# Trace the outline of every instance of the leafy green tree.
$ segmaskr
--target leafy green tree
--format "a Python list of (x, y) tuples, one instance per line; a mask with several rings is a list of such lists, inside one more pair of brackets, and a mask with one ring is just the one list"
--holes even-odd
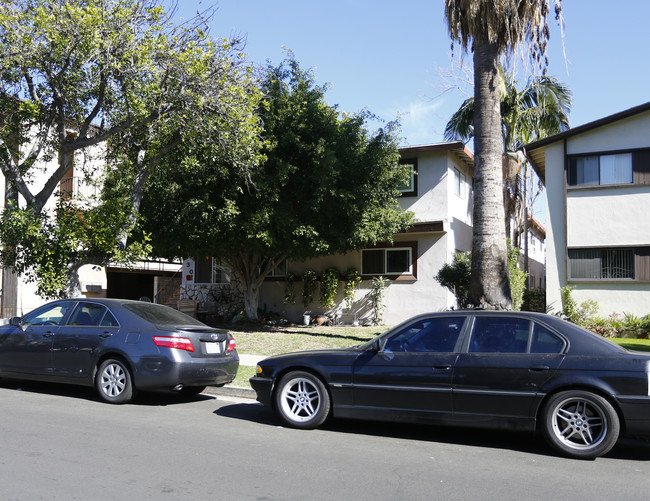
[(509, 309), (512, 305), (511, 294), (508, 277), (507, 252), (502, 189), (502, 139), (501, 128), (499, 58), (503, 55), (512, 55), (518, 44), (527, 43), (531, 60), (545, 67), (546, 50), (549, 33), (547, 18), (550, 4), (555, 3), (557, 18), (561, 12), (561, 0), (507, 0), (496, 2), (489, 0), (445, 0), (445, 13), (452, 43), (458, 42), (463, 49), (473, 51), (474, 79), (474, 143), (475, 147), (473, 236), (470, 292), (473, 304), (486, 308)]
[(219, 258), (228, 265), (244, 289), (246, 313), (249, 318), (256, 319), (260, 288), (266, 276), (284, 259), (300, 260), (321, 255), (341, 253), (380, 241), (387, 241), (411, 224), (412, 216), (402, 211), (397, 202), (397, 186), (406, 179), (406, 172), (399, 164), (396, 125), (392, 123), (370, 135), (365, 126), (368, 114), (343, 114), (325, 102), (325, 87), (316, 86), (311, 72), (301, 70), (297, 62), (291, 57), (277, 68), (269, 68), (261, 84), (264, 100), (260, 110), (267, 144), (263, 151), (266, 161), (250, 174), (250, 184), (243, 184), (226, 165), (208, 159), (160, 171), (146, 193), (143, 208), (145, 218), (144, 231), (151, 233), (155, 254), (170, 257), (211, 255)]
[[(260, 94), (236, 42), (218, 41), (208, 35), (200, 18), (176, 27), (165, 12), (161, 0), (6, 0), (0, 4), (0, 168), (8, 183), (12, 209), (4, 214), (0, 238), (16, 248), (3, 255), (17, 260), (2, 263), (25, 271), (31, 267), (52, 268), (49, 255), (11, 231), (13, 217), (39, 224), (51, 245), (72, 241), (55, 251), (62, 263), (67, 255), (68, 294), (75, 294), (77, 269), (84, 263), (102, 264), (126, 254), (134, 256), (139, 246), (127, 250), (127, 239), (136, 222), (144, 187), (151, 173), (184, 142), (208, 141), (227, 151), (232, 168), (246, 169), (255, 162), (259, 128), (256, 110)], [(119, 196), (120, 202), (108, 199), (94, 200), (110, 213), (107, 219), (94, 219), (90, 212), (76, 220), (80, 228), (52, 221), (63, 213), (42, 215), (47, 203), (53, 207), (60, 181), (73, 166), (89, 180), (100, 177), (106, 170), (121, 179), (121, 192), (104, 191), (104, 195)], [(94, 231), (111, 238), (100, 247), (107, 253), (98, 253), (95, 238), (76, 238), (92, 221)], [(87, 205), (71, 199), (69, 210), (76, 214)], [(44, 183), (33, 182), (44, 175)], [(60, 233), (67, 229), (69, 238)]]

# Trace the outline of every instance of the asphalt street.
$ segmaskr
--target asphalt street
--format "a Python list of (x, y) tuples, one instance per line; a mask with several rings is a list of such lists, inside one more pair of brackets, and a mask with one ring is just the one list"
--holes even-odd
[(142, 394), (133, 404), (114, 406), (100, 402), (91, 388), (6, 381), (0, 383), (0, 500), (166, 500), (395, 500), (590, 499), (646, 500), (650, 486), (650, 442), (626, 440), (605, 457), (592, 461), (578, 461), (556, 457), (541, 439), (532, 436), (497, 432), (335, 420), (319, 430), (303, 431), (284, 428), (272, 412), (251, 400), (208, 395), (182, 400), (173, 395)]

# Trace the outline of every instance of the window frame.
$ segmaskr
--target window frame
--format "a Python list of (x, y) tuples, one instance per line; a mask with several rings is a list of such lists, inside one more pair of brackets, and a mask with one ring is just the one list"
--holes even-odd
[[(467, 316), (450, 314), (449, 316), (439, 317), (441, 316), (419, 318), (400, 329), (399, 331), (386, 338), (382, 345), (382, 349), (390, 352), (407, 353), (454, 353), (459, 352), (463, 342), (463, 334), (468, 320)], [(422, 337), (436, 336), (436, 343), (442, 340), (437, 339), (450, 334), (449, 332), (441, 333), (441, 326), (438, 324), (447, 324), (447, 330), (450, 331), (452, 322), (458, 324), (456, 335), (450, 350), (440, 349), (441, 345), (437, 345), (437, 349), (430, 349), (424, 345), (427, 343), (418, 344), (413, 344), (414, 339), (419, 343), (423, 341)]]
[(467, 176), (461, 170), (454, 166), (454, 185), (453, 190), (455, 195), (459, 197), (461, 200), (465, 200), (467, 198), (466, 193), (467, 195), (466, 182)]
[[(568, 344), (566, 338), (555, 331), (546, 325), (531, 318), (520, 318), (505, 316), (477, 316), (474, 317), (467, 333), (465, 344), (463, 351), (471, 355), (478, 356), (529, 356), (560, 355), (566, 352)], [(525, 347), (520, 344), (524, 351), (510, 351), (496, 350), (492, 351), (477, 349), (473, 349), (477, 326), (481, 321), (490, 322), (501, 320), (505, 320), (507, 323), (522, 322), (528, 322), (528, 332)], [(538, 348), (541, 342), (539, 339), (539, 328), (558, 342), (556, 351), (539, 351), (533, 348)], [(513, 339), (516, 341), (517, 336)]]
[[(281, 260), (268, 275), (267, 278), (285, 278), (287, 275), (288, 264), (286, 259)], [(283, 269), (281, 272), (276, 272), (282, 265)]]
[[(206, 282), (199, 279), (200, 275), (199, 270), (199, 259), (194, 258), (195, 269), (194, 274), (194, 281), (195, 285), (215, 285), (230, 284), (229, 270), (224, 265), (213, 257), (211, 255), (208, 259), (210, 262), (210, 282)], [(217, 271), (219, 274), (220, 281), (216, 281)]]
[[(396, 242), (392, 245), (379, 245), (366, 248), (361, 250), (360, 262), (361, 275), (363, 279), (368, 279), (380, 276), (395, 280), (412, 280), (417, 279), (417, 241), (410, 242)], [(406, 272), (398, 273), (395, 272), (391, 273), (386, 272), (388, 261), (388, 254), (392, 251), (401, 251), (406, 250), (409, 252), (410, 264)], [(365, 272), (364, 267), (364, 253), (370, 251), (383, 251), (383, 272), (379, 273)]]
[[(566, 254), (566, 271), (569, 282), (645, 282), (650, 281), (650, 247), (590, 247), (586, 248), (578, 247), (573, 248), (568, 248)], [(610, 251), (624, 251), (632, 253), (629, 260), (632, 270), (632, 277), (611, 277), (603, 278), (602, 273), (604, 257), (604, 253)], [(574, 276), (574, 270), (572, 266), (572, 258), (571, 254), (579, 251), (588, 252), (600, 252), (600, 263), (601, 277), (584, 277)]]
[[(567, 190), (575, 190), (592, 189), (608, 187), (625, 187), (637, 185), (647, 186), (650, 185), (650, 148), (586, 152), (575, 154), (566, 155), (565, 174), (565, 178)], [(600, 184), (600, 157), (612, 155), (620, 155), (623, 154), (631, 154), (632, 182), (610, 184)], [(572, 184), (572, 180), (576, 178), (577, 174), (572, 173), (572, 160), (589, 157), (599, 157), (598, 165), (599, 179), (598, 184)]]
[(404, 158), (399, 161), (400, 165), (411, 165), (411, 172), (410, 176), (411, 180), (410, 185), (411, 186), (407, 185), (403, 188), (397, 188), (400, 193), (400, 197), (414, 197), (418, 195), (418, 158)]

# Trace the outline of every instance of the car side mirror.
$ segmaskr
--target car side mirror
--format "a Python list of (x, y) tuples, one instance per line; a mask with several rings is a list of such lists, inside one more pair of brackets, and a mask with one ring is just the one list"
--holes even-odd
[(376, 338), (372, 344), (372, 348), (374, 352), (380, 356), (385, 360), (389, 361), (394, 358), (394, 353), (390, 350), (385, 350), (382, 344), (381, 338)]
[(23, 325), (21, 319), (21, 317), (11, 317), (9, 321), (9, 324), (16, 327), (23, 329)]

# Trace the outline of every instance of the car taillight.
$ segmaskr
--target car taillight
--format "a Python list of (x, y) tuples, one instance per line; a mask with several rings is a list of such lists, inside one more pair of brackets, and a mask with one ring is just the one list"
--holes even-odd
[(160, 347), (164, 347), (173, 348), (184, 350), (191, 352), (195, 351), (192, 343), (190, 339), (181, 337), (153, 336), (153, 340), (156, 346)]
[(230, 338), (228, 342), (227, 351), (228, 352), (234, 351), (236, 348), (236, 343), (234, 338)]

